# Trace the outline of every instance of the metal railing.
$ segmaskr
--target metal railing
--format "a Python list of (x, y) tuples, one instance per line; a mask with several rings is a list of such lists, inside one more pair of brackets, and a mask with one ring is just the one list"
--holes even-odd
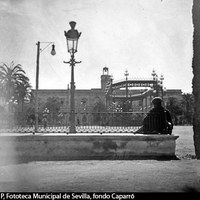
[[(75, 113), (76, 123), (76, 132), (79, 133), (134, 133), (142, 126), (142, 122), (146, 113), (139, 112), (135, 113), (131, 112), (99, 112), (97, 113)], [(69, 133), (70, 119), (70, 113), (61, 113), (55, 116), (50, 115), (46, 116), (44, 121), (42, 116), (39, 117), (38, 132), (41, 133)], [(22, 119), (14, 117), (16, 118), (0, 119), (0, 133), (34, 133), (35, 124), (34, 119), (30, 120), (30, 118)]]

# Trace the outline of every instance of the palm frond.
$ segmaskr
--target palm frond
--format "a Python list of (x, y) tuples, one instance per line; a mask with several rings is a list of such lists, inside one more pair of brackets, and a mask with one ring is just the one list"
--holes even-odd
[(12, 61), (9, 66), (5, 63), (2, 64), (4, 65), (0, 65), (0, 85), (1, 91), (3, 91), (6, 101), (11, 100), (9, 99), (13, 96), (20, 98), (18, 99), (22, 99), (19, 101), (24, 101), (24, 99), (30, 92), (30, 87), (29, 78), (24, 74), (26, 74), (21, 65), (19, 64), (15, 65), (13, 61)]
[(8, 73), (9, 68), (5, 63), (1, 66), (0, 67), (0, 72), (3, 73)]
[(15, 66), (12, 70), (13, 73), (16, 74), (20, 73), (25, 74), (25, 71), (19, 66)]

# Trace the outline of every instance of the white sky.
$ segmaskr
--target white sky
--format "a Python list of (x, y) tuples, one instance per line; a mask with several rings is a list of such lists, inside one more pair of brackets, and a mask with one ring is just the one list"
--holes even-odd
[(192, 12), (192, 0), (87, 0), (0, 0), (0, 62), (4, 62), (9, 63), (13, 61), (22, 65), (31, 81), (33, 88), (35, 88), (36, 60), (36, 45), (37, 41), (46, 42), (55, 42), (57, 55), (53, 57), (49, 54), (51, 47), (42, 52), (40, 58), (40, 66), (39, 89), (66, 89), (70, 81), (70, 75), (71, 71), (69, 65), (62, 62), (69, 61), (70, 57), (67, 52), (66, 41), (64, 35), (64, 30), (70, 30), (69, 21), (77, 21), (76, 29), (82, 33), (80, 38), (78, 51), (75, 56), (76, 60), (83, 62), (75, 66), (75, 80), (77, 89), (81, 89), (100, 88), (100, 78), (103, 67), (107, 66), (111, 75), (113, 75), (114, 81), (124, 78), (124, 73), (127, 68), (130, 77), (151, 77), (151, 73), (154, 67), (159, 76), (164, 74), (164, 86), (168, 89), (182, 89), (183, 92), (192, 92), (192, 41), (193, 35)]

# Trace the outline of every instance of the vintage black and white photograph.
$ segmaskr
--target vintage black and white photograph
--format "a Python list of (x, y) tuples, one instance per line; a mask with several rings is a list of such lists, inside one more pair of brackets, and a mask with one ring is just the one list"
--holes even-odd
[[(200, 31), (200, 0), (39, 0), (0, 0), (0, 186), (0, 192), (52, 192), (79, 193), (69, 198), (74, 199), (134, 199), (134, 193), (177, 193), (200, 192)], [(67, 196), (34, 196), (35, 199), (67, 199)], [(0, 199), (12, 199), (15, 197), (3, 194)], [(116, 195), (121, 192), (122, 196)], [(107, 192), (107, 196), (102, 196)]]

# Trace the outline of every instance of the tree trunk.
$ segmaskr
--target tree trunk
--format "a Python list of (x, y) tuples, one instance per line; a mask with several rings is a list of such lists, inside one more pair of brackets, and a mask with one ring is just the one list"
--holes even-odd
[(193, 3), (193, 11), (192, 9), (193, 15), (194, 32), (193, 39), (193, 59), (192, 63), (193, 73), (193, 78), (192, 82), (193, 84), (194, 104), (194, 114), (193, 129), (194, 133), (193, 137), (194, 141), (195, 152), (197, 159), (200, 159), (200, 1), (198, 0), (194, 0)]

